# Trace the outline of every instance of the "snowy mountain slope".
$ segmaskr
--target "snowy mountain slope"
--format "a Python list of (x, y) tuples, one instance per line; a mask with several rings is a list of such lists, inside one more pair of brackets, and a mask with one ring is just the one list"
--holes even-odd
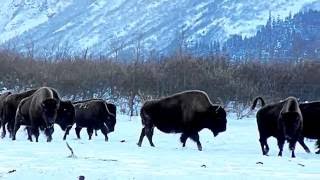
[[(270, 152), (268, 157), (261, 155), (255, 118), (251, 117), (236, 121), (235, 115), (231, 113), (228, 117), (227, 131), (214, 138), (211, 132), (204, 130), (200, 132), (200, 137), (203, 147), (203, 151), (199, 152), (194, 142), (188, 140), (184, 149), (179, 142), (179, 135), (171, 134), (164, 134), (155, 129), (154, 140), (156, 147), (150, 147), (146, 137), (141, 148), (136, 145), (141, 129), (140, 117), (136, 117), (129, 121), (129, 116), (119, 116), (115, 131), (109, 135), (109, 142), (104, 142), (104, 138), (101, 133), (91, 141), (87, 140), (88, 137), (84, 128), (81, 133), (82, 140), (77, 140), (74, 129), (71, 130), (67, 140), (75, 152), (76, 159), (68, 158), (70, 152), (62, 139), (63, 133), (56, 125), (53, 142), (47, 144), (44, 137), (40, 136), (38, 143), (26, 141), (26, 133), (21, 128), (18, 132), (17, 140), (13, 142), (8, 138), (0, 139), (0, 179), (77, 179), (81, 174), (88, 179), (255, 179), (288, 179), (315, 180), (319, 179), (320, 156), (314, 153), (306, 154), (299, 144), (296, 151), (297, 158), (290, 158), (290, 154), (286, 143), (283, 157), (277, 157), (278, 149), (274, 138), (269, 138)], [(314, 143), (307, 141), (307, 145), (314, 152)], [(15, 172), (7, 173), (15, 169)], [(121, 139), (126, 141), (121, 143)]]
[(107, 54), (111, 49), (123, 44), (129, 47), (136, 46), (138, 41), (142, 42), (144, 49), (149, 50), (153, 49), (167, 52), (174, 49), (181, 38), (189, 44), (201, 41), (210, 42), (214, 40), (224, 41), (231, 34), (240, 33), (244, 35), (250, 35), (254, 33), (257, 26), (265, 23), (268, 17), (270, 11), (276, 16), (284, 17), (290, 13), (296, 13), (303, 7), (311, 3), (317, 2), (320, 0), (274, 0), (270, 1), (250, 0), (241, 0), (237, 1), (227, 0), (199, 0), (195, 1), (191, 0), (97, 0), (48, 0), (44, 1), (28, 0), (3, 0), (4, 6), (0, 12), (0, 43), (8, 42), (8, 40), (20, 48), (29, 48), (31, 43), (36, 50), (48, 48), (50, 49), (60, 46), (66, 47), (71, 51), (79, 52), (87, 48), (93, 52)]

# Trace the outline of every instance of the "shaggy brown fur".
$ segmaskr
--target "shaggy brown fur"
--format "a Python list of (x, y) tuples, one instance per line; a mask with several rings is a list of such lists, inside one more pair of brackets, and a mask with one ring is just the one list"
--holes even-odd
[(257, 118), (257, 123), (260, 136), (260, 143), (263, 155), (268, 155), (269, 147), (267, 143), (267, 139), (272, 136), (278, 139), (279, 152), (278, 156), (282, 156), (282, 153), (285, 140), (288, 140), (290, 149), (292, 152), (292, 157), (295, 157), (294, 148), (295, 150), (295, 145), (298, 140), (302, 135), (302, 127), (303, 121), (298, 102), (295, 97), (288, 97), (288, 98), (278, 103), (270, 104), (263, 107), (258, 111), (256, 116)]
[(204, 91), (192, 90), (175, 94), (171, 96), (156, 100), (146, 101), (141, 109), (140, 114), (143, 126), (137, 146), (141, 146), (144, 136), (147, 136), (151, 146), (154, 146), (152, 139), (154, 127), (157, 127), (161, 131), (167, 133), (182, 133), (180, 140), (184, 147), (188, 138), (190, 138), (196, 142), (199, 150), (202, 150), (198, 132), (205, 128), (207, 128), (211, 130), (215, 136), (226, 130), (226, 123), (227, 123), (225, 110), (219, 105), (212, 104), (208, 96)]

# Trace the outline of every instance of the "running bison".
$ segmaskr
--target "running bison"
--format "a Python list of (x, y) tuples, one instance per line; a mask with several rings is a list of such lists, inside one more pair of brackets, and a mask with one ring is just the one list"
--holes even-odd
[(12, 136), (13, 128), (14, 128), (15, 116), (18, 105), (22, 99), (23, 99), (32, 95), (37, 89), (33, 89), (21, 93), (11, 94), (6, 97), (3, 103), (3, 107), (2, 120), (1, 124), (3, 129), (1, 137), (4, 138), (6, 134), (6, 132), (5, 125), (8, 124), (8, 130), (10, 134), (10, 138)]
[(53, 88), (43, 87), (40, 88), (30, 96), (22, 100), (19, 104), (16, 113), (13, 136), (12, 139), (15, 140), (16, 138), (16, 133), (21, 125), (29, 126), (28, 131), (29, 139), (31, 136), (31, 132), (36, 138), (36, 142), (38, 142), (39, 133), (39, 129), (44, 130), (47, 137), (47, 142), (50, 142), (52, 140), (53, 126), (55, 122), (57, 116), (60, 103), (60, 99), (58, 94)]
[(74, 106), (71, 101), (60, 101), (60, 105), (58, 111), (57, 118), (55, 122), (55, 123), (59, 125), (62, 130), (66, 132), (65, 133), (63, 137), (63, 140), (65, 140), (67, 135), (68, 135), (70, 130), (75, 122), (75, 110)]
[(221, 105), (212, 104), (207, 94), (202, 91), (192, 90), (178, 93), (168, 97), (157, 100), (146, 101), (141, 109), (140, 114), (143, 126), (137, 146), (141, 146), (144, 136), (148, 136), (147, 137), (151, 146), (154, 146), (152, 139), (154, 128), (155, 126), (161, 131), (167, 133), (182, 133), (180, 140), (183, 147), (184, 147), (188, 138), (190, 138), (196, 142), (199, 151), (202, 150), (198, 132), (205, 128), (207, 128), (212, 131), (214, 136), (216, 136), (221, 132), (225, 132), (227, 123), (226, 112)]
[[(303, 120), (302, 116), (297, 99), (294, 97), (288, 97), (288, 98), (278, 103), (271, 104), (264, 106), (258, 111), (256, 116), (258, 128), (260, 136), (260, 139), (259, 139), (263, 155), (268, 155), (269, 147), (267, 143), (267, 139), (272, 136), (276, 138), (278, 142), (279, 151), (278, 155), (282, 157), (283, 147), (286, 139), (289, 143), (289, 147), (292, 152), (291, 157), (295, 157), (295, 152), (294, 154), (295, 146), (296, 142), (302, 137), (302, 132)], [(262, 100), (262, 104), (265, 104), (261, 97), (257, 97), (254, 101), (252, 108), (252, 111), (256, 105), (258, 100)]]
[(115, 114), (111, 113), (108, 108), (107, 104), (104, 100), (96, 99), (93, 99), (89, 100), (81, 101), (73, 103), (75, 108), (75, 115), (76, 127), (75, 129), (77, 137), (80, 139), (80, 132), (83, 127), (86, 127), (89, 136), (89, 140), (91, 140), (94, 128), (96, 130), (101, 130), (105, 137), (105, 141), (108, 141), (108, 137), (107, 134), (114, 131), (114, 128), (116, 123), (116, 119)]

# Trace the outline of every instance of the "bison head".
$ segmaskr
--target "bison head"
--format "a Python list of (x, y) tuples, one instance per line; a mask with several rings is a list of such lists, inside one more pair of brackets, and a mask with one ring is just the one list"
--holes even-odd
[(47, 128), (50, 127), (52, 127), (55, 121), (57, 116), (57, 112), (59, 107), (59, 102), (57, 100), (53, 99), (45, 99), (41, 104), (41, 109), (42, 117)]
[(212, 113), (213, 122), (211, 119), (210, 128), (213, 133), (215, 137), (216, 136), (221, 132), (224, 132), (226, 129), (227, 121), (226, 116), (226, 112), (223, 107), (219, 106), (214, 106), (211, 115)]
[(105, 123), (107, 127), (109, 132), (113, 132), (114, 130), (114, 129), (116, 122), (116, 116), (114, 114), (110, 113), (108, 116), (106, 121), (105, 122)]
[(286, 140), (290, 143), (293, 141), (297, 140), (297, 139), (301, 132), (302, 122), (301, 116), (299, 113), (295, 112), (290, 112), (292, 113), (288, 113), (282, 114), (280, 122), (281, 122), (281, 126), (283, 129), (284, 136)]
[(75, 109), (71, 101), (61, 101), (60, 104), (58, 111), (56, 122), (61, 128), (61, 129), (65, 131), (68, 127), (72, 126), (75, 122)]

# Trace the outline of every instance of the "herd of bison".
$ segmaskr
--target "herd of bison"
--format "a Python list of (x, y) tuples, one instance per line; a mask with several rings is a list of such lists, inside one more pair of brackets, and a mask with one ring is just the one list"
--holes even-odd
[[(86, 128), (90, 140), (94, 131), (101, 130), (108, 142), (108, 133), (113, 132), (116, 122), (116, 106), (101, 99), (92, 99), (74, 102), (68, 101), (63, 101), (56, 90), (50, 87), (42, 87), (37, 89), (34, 89), (19, 93), (15, 93), (7, 92), (0, 94), (0, 117), (2, 132), (2, 139), (6, 136), (7, 129), (11, 139), (16, 140), (16, 134), (22, 124), (25, 126), (28, 134), (28, 140), (33, 141), (33, 135), (37, 142), (41, 130), (46, 136), (49, 143), (52, 139), (52, 135), (54, 131), (54, 124), (58, 124), (65, 133), (63, 139), (65, 140), (71, 128), (75, 123), (75, 131), (78, 138), (80, 138), (80, 132), (82, 128)], [(196, 90), (191, 90), (178, 93), (164, 98), (146, 101), (143, 105), (140, 112), (141, 119), (143, 127), (137, 145), (140, 147), (145, 136), (146, 136), (151, 146), (154, 146), (152, 139), (155, 126), (164, 133), (181, 133), (180, 141), (184, 147), (188, 138), (192, 139), (197, 144), (198, 150), (202, 150), (198, 132), (205, 128), (209, 129), (215, 137), (222, 132), (226, 131), (227, 121), (227, 114), (222, 104), (213, 104), (205, 92)], [(262, 108), (256, 114), (258, 128), (260, 136), (260, 144), (263, 155), (268, 155), (269, 147), (267, 143), (267, 139), (272, 136), (277, 139), (279, 150), (279, 156), (282, 156), (283, 147), (286, 140), (289, 144), (289, 148), (292, 152), (291, 157), (296, 157), (294, 153), (296, 142), (300, 143), (306, 152), (311, 152), (304, 142), (304, 138), (315, 139), (320, 139), (320, 121), (316, 118), (320, 118), (320, 102), (299, 103), (295, 97), (289, 97), (279, 102), (266, 105), (264, 101), (260, 96), (253, 100), (252, 111), (260, 100)]]

